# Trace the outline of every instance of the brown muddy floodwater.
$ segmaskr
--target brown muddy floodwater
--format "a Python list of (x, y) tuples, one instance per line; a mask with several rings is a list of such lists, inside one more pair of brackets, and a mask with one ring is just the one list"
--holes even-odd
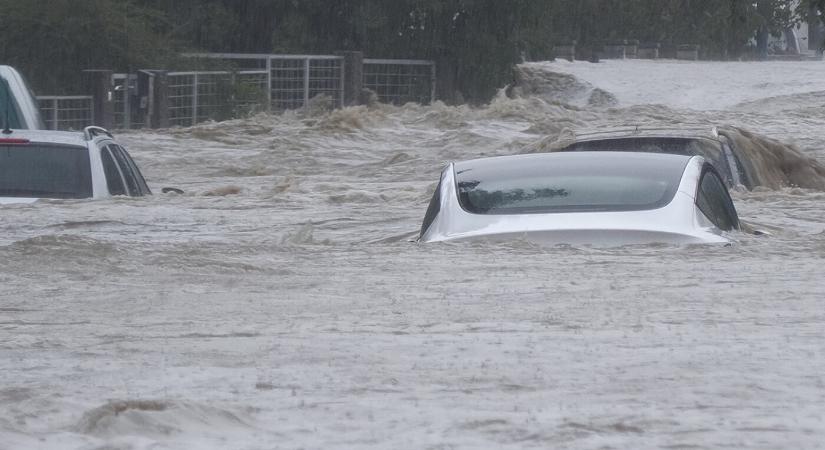
[[(796, 146), (801, 155), (825, 163), (825, 81), (822, 63), (699, 63), (612, 61), (602, 64), (541, 63), (529, 65), (532, 87), (513, 100), (502, 96), (483, 108), (428, 106), (352, 108), (327, 114), (268, 116), (182, 129), (120, 133), (157, 195), (149, 198), (100, 201), (42, 201), (32, 205), (3, 207), (0, 219), (0, 449), (421, 448), (817, 448), (825, 443), (825, 192), (795, 187), (734, 193), (741, 218), (773, 232), (772, 236), (737, 235), (732, 247), (537, 247), (528, 243), (419, 245), (412, 242), (441, 169), (450, 160), (515, 153), (566, 128), (626, 125), (730, 125)], [(161, 186), (184, 188), (185, 195), (159, 195)]]

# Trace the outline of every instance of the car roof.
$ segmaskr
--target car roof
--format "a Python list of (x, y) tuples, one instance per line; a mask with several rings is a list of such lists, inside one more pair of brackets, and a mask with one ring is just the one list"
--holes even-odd
[(19, 79), (19, 74), (16, 69), (15, 70), (12, 66), (6, 65), (0, 65), (0, 75), (4, 78), (12, 78)]
[(11, 134), (0, 134), (0, 139), (27, 139), (31, 142), (64, 145), (87, 146), (87, 140), (82, 132), (42, 130), (24, 130), (14, 129)]
[(625, 168), (635, 162), (643, 162), (647, 164), (660, 164), (663, 169), (671, 167), (683, 167), (693, 156), (659, 153), (635, 152), (587, 151), (580, 152), (560, 152), (524, 154), (484, 158), (455, 162), (454, 167), (457, 174), (467, 170), (489, 170), (496, 171), (517, 169), (521, 167), (528, 168), (538, 163), (544, 163), (551, 164), (555, 167), (567, 164), (577, 164), (590, 161), (597, 163), (593, 165), (594, 169), (614, 165)]
[(583, 141), (622, 138), (701, 138), (719, 140), (719, 133), (716, 127), (700, 126), (691, 125), (682, 127), (629, 126), (623, 127), (614, 127), (586, 130), (580, 130), (573, 132), (576, 141)]

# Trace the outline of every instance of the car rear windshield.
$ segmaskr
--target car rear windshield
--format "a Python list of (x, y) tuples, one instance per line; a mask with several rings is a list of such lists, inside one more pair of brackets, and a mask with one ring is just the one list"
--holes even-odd
[(87, 148), (78, 146), (40, 145), (0, 145), (0, 196), (5, 197), (53, 198), (64, 199), (88, 198), (92, 196), (92, 187), (90, 163)]
[(466, 211), (476, 214), (526, 214), (572, 212), (630, 211), (657, 209), (671, 202), (677, 190), (689, 158), (675, 155), (651, 155), (627, 153), (556, 153), (515, 157), (495, 158), (457, 163), (455, 169), (460, 204)]

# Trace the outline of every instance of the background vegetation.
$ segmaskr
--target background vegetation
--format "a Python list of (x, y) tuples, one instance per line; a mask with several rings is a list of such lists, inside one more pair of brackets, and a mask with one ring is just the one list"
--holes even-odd
[(362, 50), (369, 57), (433, 59), (439, 63), (441, 97), (455, 100), (486, 101), (497, 89), (510, 81), (512, 65), (526, 55), (535, 59), (549, 58), (553, 42), (575, 39), (585, 47), (609, 40), (629, 39), (673, 45), (689, 43), (701, 45), (705, 57), (724, 59), (738, 58), (747, 53), (752, 38), (778, 33), (800, 20), (820, 20), (811, 11), (825, 12), (825, 0), (803, 0), (797, 9), (791, 0), (342, 0), (45, 0), (0, 0), (0, 63), (20, 66), (40, 92), (52, 94), (78, 91), (81, 69), (104, 68), (122, 71), (175, 66), (177, 54), (183, 50), (328, 54), (338, 50)]

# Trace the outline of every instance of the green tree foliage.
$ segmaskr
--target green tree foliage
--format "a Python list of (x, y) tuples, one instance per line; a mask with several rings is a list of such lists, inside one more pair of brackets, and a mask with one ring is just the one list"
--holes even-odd
[[(821, 25), (825, 25), (825, 0), (802, 0), (797, 8), (797, 12), (799, 16), (804, 18), (811, 24), (819, 23)], [(811, 42), (809, 46), (813, 47), (817, 46), (821, 49), (825, 49), (825, 36), (822, 36), (819, 42)]]
[(554, 42), (576, 40), (584, 47), (594, 47), (611, 40), (631, 39), (668, 45), (699, 44), (705, 58), (738, 58), (754, 37), (781, 33), (785, 28), (810, 15), (811, 5), (825, 12), (825, 0), (805, 0), (794, 10), (789, 0), (332, 0), (0, 0), (0, 25), (4, 31), (0, 47), (1, 62), (20, 66), (42, 92), (55, 93), (76, 90), (81, 69), (94, 68), (125, 70), (174, 66), (172, 57), (182, 50), (233, 52), (328, 54), (340, 50), (361, 50), (369, 57), (431, 59), (438, 61), (442, 99), (484, 101), (510, 81), (512, 65), (525, 55), (537, 59), (549, 57)]
[(124, 0), (0, 0), (0, 27), (3, 31), (0, 41), (0, 59), (3, 63), (18, 66), (41, 92), (56, 93), (76, 93), (80, 85), (82, 69), (120, 69), (152, 67), (163, 63), (173, 50), (168, 41), (158, 30), (158, 25), (165, 19), (154, 11)]

